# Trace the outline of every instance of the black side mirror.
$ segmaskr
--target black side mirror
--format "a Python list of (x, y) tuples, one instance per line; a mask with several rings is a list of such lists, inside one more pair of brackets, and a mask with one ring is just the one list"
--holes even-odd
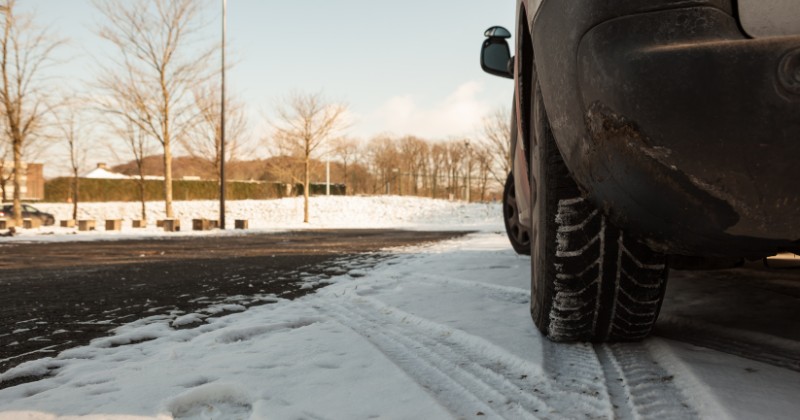
[(513, 64), (507, 39), (511, 37), (511, 33), (505, 28), (498, 26), (494, 26), (486, 30), (484, 34), (487, 38), (482, 44), (481, 55), (481, 66), (484, 71), (490, 74), (502, 77), (513, 79)]

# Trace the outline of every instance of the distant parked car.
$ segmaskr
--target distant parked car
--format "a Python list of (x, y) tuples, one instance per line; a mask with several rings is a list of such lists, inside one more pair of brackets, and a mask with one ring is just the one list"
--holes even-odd
[[(42, 225), (48, 226), (55, 224), (55, 219), (53, 215), (49, 213), (43, 212), (28, 204), (22, 204), (22, 218), (39, 219)], [(0, 218), (6, 218), (10, 219), (15, 218), (13, 205), (4, 205), (0, 211)]]

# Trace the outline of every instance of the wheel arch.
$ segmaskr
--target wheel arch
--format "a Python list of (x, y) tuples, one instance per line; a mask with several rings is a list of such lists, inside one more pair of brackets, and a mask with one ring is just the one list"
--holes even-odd
[[(530, 114), (532, 110), (532, 97), (525, 92), (531, 92), (533, 85), (534, 56), (533, 43), (529, 14), (525, 2), (520, 2), (517, 14), (515, 74), (515, 99), (514, 110), (516, 118), (516, 127), (511, 128), (517, 130), (518, 136), (522, 138), (524, 150), (529, 151), (532, 131), (530, 125)], [(516, 146), (512, 144), (512, 152)]]

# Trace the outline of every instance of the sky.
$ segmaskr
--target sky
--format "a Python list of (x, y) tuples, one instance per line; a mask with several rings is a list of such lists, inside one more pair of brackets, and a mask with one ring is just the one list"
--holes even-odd
[[(228, 0), (228, 55), (235, 65), (227, 74), (229, 94), (239, 96), (248, 106), (254, 138), (263, 137), (267, 119), (281, 100), (293, 92), (322, 93), (327, 99), (348, 104), (353, 120), (348, 134), (363, 139), (386, 133), (400, 136), (410, 134), (433, 139), (445, 139), (476, 135), (482, 116), (511, 103), (512, 81), (487, 75), (481, 71), (478, 59), (484, 30), (494, 24), (513, 28), (515, 0), (410, 0), (400, 1), (344, 0), (271, 1), (257, 0)], [(86, 89), (75, 80), (91, 81), (97, 70), (96, 60), (109, 48), (94, 33), (102, 18), (89, 0), (28, 0), (19, 4), (24, 11), (35, 11), (38, 25), (49, 25), (54, 33), (70, 40), (58, 55), (64, 62), (51, 69), (68, 84)], [(221, 1), (207, 1), (207, 39), (218, 40), (221, 33)]]

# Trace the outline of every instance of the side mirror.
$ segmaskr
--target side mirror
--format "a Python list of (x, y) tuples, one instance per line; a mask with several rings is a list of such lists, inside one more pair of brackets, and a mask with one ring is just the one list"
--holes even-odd
[(487, 38), (482, 44), (481, 55), (481, 68), (487, 73), (498, 76), (513, 79), (513, 64), (507, 39), (511, 37), (511, 33), (505, 28), (499, 26), (495, 26), (486, 30), (484, 34)]

